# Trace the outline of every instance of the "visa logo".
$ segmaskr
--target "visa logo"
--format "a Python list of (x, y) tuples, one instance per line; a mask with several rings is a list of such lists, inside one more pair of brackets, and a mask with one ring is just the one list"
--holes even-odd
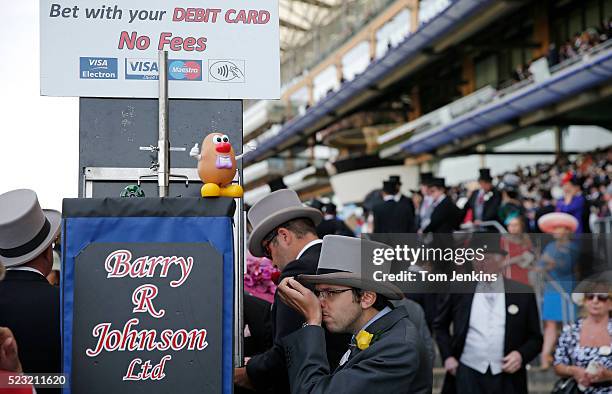
[(130, 63), (130, 67), (131, 71), (135, 72), (136, 71), (144, 72), (151, 71), (159, 72), (157, 63), (156, 62), (152, 62), (146, 61), (144, 62), (138, 61), (136, 62), (132, 62)]
[(118, 75), (118, 58), (89, 57), (80, 57), (79, 60), (80, 66), (79, 75), (80, 79), (117, 79)]
[(158, 80), (159, 76), (159, 71), (158, 62), (154, 59), (125, 59), (125, 78), (133, 80)]

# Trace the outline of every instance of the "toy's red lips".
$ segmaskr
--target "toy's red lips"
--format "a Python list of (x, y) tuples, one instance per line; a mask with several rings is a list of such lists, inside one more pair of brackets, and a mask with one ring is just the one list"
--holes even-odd
[(223, 142), (223, 143), (216, 145), (215, 150), (220, 153), (229, 153), (231, 149), (231, 145), (232, 144)]

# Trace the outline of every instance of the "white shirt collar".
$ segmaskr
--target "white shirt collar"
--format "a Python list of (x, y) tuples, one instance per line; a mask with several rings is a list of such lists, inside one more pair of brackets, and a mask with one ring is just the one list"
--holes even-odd
[(402, 195), (401, 193), (398, 193), (394, 195), (385, 195), (383, 198), (384, 201), (388, 201), (393, 200), (396, 202), (400, 202), (398, 201), (400, 200)]
[(440, 195), (434, 202), (433, 200), (433, 205), (436, 206), (440, 204), (446, 197), (446, 194), (444, 194)]
[(305, 252), (307, 249), (314, 245), (322, 243), (323, 241), (319, 239), (315, 239), (317, 240), (314, 240), (305, 245), (298, 254), (296, 258), (296, 260), (300, 258)]
[(45, 277), (42, 272), (34, 268), (30, 267), (9, 267), (5, 269), (8, 271), (28, 271), (37, 273), (44, 277)]

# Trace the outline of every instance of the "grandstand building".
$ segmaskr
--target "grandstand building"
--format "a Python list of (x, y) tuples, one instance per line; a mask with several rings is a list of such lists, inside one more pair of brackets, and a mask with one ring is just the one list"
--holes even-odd
[(303, 199), (332, 194), (342, 204), (359, 203), (389, 174), (403, 174), (403, 189), (415, 189), (419, 171), (434, 170), (451, 184), (474, 179), (480, 166), (490, 166), (494, 174), (526, 164), (553, 160), (559, 154), (574, 154), (612, 145), (612, 0), (289, 0), (281, 2), (282, 100), (246, 102), (244, 114), (244, 142), (258, 147), (244, 157), (245, 202), (252, 203), (278, 187), (288, 186), (299, 192)]

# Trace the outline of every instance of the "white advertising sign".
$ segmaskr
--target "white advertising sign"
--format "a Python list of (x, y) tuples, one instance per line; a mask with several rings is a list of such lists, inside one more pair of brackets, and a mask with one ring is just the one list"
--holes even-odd
[(113, 1), (93, 0), (40, 0), (41, 95), (50, 96), (115, 97), (158, 98), (158, 50), (168, 51), (169, 97), (174, 98), (259, 99), (276, 99), (280, 97), (279, 0), (183, 0), (179, 2), (163, 0), (117, 0)]

